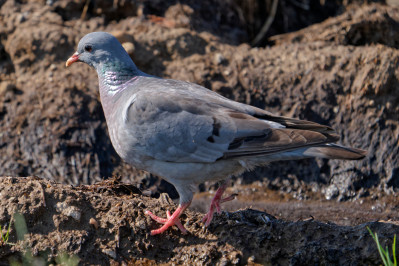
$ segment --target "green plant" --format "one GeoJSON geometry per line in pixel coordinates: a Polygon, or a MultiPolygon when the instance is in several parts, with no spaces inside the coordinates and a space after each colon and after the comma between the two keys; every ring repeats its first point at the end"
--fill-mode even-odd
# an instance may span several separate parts
{"type": "MultiPolygon", "coordinates": [[[[30,248],[26,245],[24,245],[24,250],[22,253],[22,262],[12,257],[9,262],[11,266],[37,265],[46,265],[46,262],[45,262],[47,255],[42,256],[38,257],[33,256],[30,248]]],[[[17,234],[17,240],[25,240],[25,236],[28,232],[27,227],[24,216],[18,212],[14,214],[14,226],[16,230],[17,234]]],[[[63,266],[77,266],[80,260],[78,256],[74,255],[69,255],[65,252],[60,252],[55,259],[56,263],[63,266]]]]}
{"type": "Polygon", "coordinates": [[[24,216],[21,213],[17,212],[14,215],[14,226],[16,230],[18,240],[24,240],[25,236],[28,232],[27,227],[24,216]]]}
{"type": "MultiPolygon", "coordinates": [[[[44,261],[35,261],[31,252],[30,248],[25,245],[24,246],[24,250],[22,258],[22,263],[21,263],[17,260],[15,258],[11,258],[9,262],[11,266],[32,265],[44,265],[44,261]]],[[[17,240],[22,242],[25,238],[25,234],[29,233],[28,232],[27,227],[24,216],[20,213],[16,212],[13,217],[14,221],[14,225],[17,235],[17,240]]]]}
{"type": "Polygon", "coordinates": [[[10,220],[7,231],[4,235],[3,232],[3,230],[0,224],[0,235],[1,239],[0,239],[2,244],[12,245],[14,244],[7,242],[9,241],[10,227],[11,229],[12,220],[10,220]]]}
{"type": "Polygon", "coordinates": [[[383,248],[379,241],[377,233],[373,233],[369,227],[367,227],[367,229],[373,238],[377,245],[377,250],[378,248],[379,253],[384,265],[387,266],[397,266],[396,251],[396,233],[394,236],[392,247],[393,263],[390,257],[388,247],[383,248]]]}
{"type": "Polygon", "coordinates": [[[79,264],[80,258],[75,255],[69,255],[68,253],[64,252],[63,252],[59,254],[55,259],[58,265],[67,266],[76,266],[79,264]]]}

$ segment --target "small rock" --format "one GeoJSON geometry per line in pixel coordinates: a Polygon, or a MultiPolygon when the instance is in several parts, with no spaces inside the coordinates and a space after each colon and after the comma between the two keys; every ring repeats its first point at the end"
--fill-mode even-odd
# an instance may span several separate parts
{"type": "Polygon", "coordinates": [[[1,82],[0,85],[0,95],[4,95],[6,92],[11,91],[15,88],[15,85],[9,82],[5,81],[6,82],[1,82]]]}
{"type": "Polygon", "coordinates": [[[253,255],[249,257],[247,261],[249,263],[247,264],[254,263],[255,263],[255,256],[253,255]]]}
{"type": "Polygon", "coordinates": [[[134,44],[131,42],[124,42],[122,45],[126,51],[129,55],[133,55],[135,48],[134,44]]]}
{"type": "Polygon", "coordinates": [[[81,215],[81,211],[75,206],[69,206],[64,202],[58,202],[56,205],[56,211],[66,216],[71,217],[75,220],[78,221],[80,221],[81,215]]]}
{"type": "Polygon", "coordinates": [[[339,107],[337,106],[336,105],[333,109],[334,114],[335,113],[338,113],[339,111],[339,107]]]}
{"type": "Polygon", "coordinates": [[[155,56],[159,56],[161,53],[158,49],[154,49],[153,51],[153,55],[155,56]]]}
{"type": "Polygon", "coordinates": [[[325,193],[325,198],[328,200],[334,199],[335,198],[339,195],[339,191],[337,187],[333,184],[331,185],[330,186],[326,188],[325,193]]]}
{"type": "Polygon", "coordinates": [[[217,65],[219,65],[226,61],[226,58],[220,53],[216,53],[214,57],[214,63],[217,65]]]}
{"type": "Polygon", "coordinates": [[[117,256],[116,252],[113,250],[107,249],[103,249],[102,252],[110,257],[115,260],[116,260],[117,256]]]}
{"type": "Polygon", "coordinates": [[[140,220],[136,222],[135,225],[136,227],[141,229],[144,230],[146,229],[146,225],[144,221],[142,220],[140,220]]]}
{"type": "Polygon", "coordinates": [[[57,70],[57,68],[56,64],[51,64],[50,66],[50,70],[53,71],[57,70]]]}
{"type": "Polygon", "coordinates": [[[93,225],[95,229],[98,229],[99,226],[97,221],[93,218],[90,218],[89,223],[89,224],[93,225]]]}
{"type": "Polygon", "coordinates": [[[227,69],[223,71],[223,74],[226,76],[230,76],[231,72],[232,74],[231,69],[227,69]]]}

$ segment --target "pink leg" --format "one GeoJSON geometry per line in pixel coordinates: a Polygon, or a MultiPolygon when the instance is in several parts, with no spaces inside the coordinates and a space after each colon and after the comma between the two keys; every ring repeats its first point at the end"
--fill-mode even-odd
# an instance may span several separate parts
{"type": "Polygon", "coordinates": [[[212,200],[211,205],[208,212],[204,217],[201,222],[205,222],[205,226],[209,226],[213,218],[214,213],[216,208],[217,213],[220,213],[220,204],[229,201],[233,200],[237,194],[234,194],[222,199],[222,196],[227,187],[227,183],[225,182],[220,185],[220,186],[216,192],[215,196],[212,200]]]}
{"type": "Polygon", "coordinates": [[[167,211],[167,218],[161,218],[153,214],[151,211],[147,210],[145,214],[150,216],[151,218],[160,223],[164,224],[161,228],[154,230],[151,231],[151,235],[154,235],[162,233],[172,226],[175,225],[180,229],[183,234],[187,234],[187,231],[181,223],[179,219],[180,216],[184,211],[191,203],[191,201],[189,202],[179,206],[171,216],[169,211],[167,211]]]}

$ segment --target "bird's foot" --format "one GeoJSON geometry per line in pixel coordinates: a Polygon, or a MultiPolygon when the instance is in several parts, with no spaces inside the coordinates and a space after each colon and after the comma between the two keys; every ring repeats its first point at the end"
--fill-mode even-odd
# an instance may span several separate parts
{"type": "Polygon", "coordinates": [[[154,230],[151,231],[151,235],[154,235],[159,234],[164,232],[170,227],[174,225],[176,225],[184,235],[188,232],[187,231],[183,225],[181,223],[179,217],[190,204],[191,203],[185,203],[187,204],[179,205],[179,206],[172,215],[171,215],[169,211],[166,212],[167,216],[167,218],[162,218],[155,215],[150,211],[149,210],[145,211],[145,214],[150,216],[151,218],[159,223],[164,224],[163,226],[158,229],[154,230]]]}
{"type": "Polygon", "coordinates": [[[205,223],[205,226],[209,226],[213,218],[214,213],[216,210],[219,215],[221,211],[220,206],[220,204],[221,204],[225,202],[233,200],[237,195],[238,194],[233,194],[225,198],[222,198],[222,196],[227,187],[227,183],[223,183],[218,189],[212,201],[208,212],[201,221],[205,223]]]}

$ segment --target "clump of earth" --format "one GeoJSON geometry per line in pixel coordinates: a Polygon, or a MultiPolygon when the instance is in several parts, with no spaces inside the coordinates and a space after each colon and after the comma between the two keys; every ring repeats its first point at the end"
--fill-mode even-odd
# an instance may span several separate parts
{"type": "Polygon", "coordinates": [[[31,260],[42,263],[58,263],[64,253],[69,259],[78,258],[82,264],[155,264],[164,263],[187,264],[290,264],[294,265],[319,264],[380,264],[379,254],[367,227],[378,234],[383,246],[391,245],[394,235],[398,233],[399,139],[399,36],[399,8],[382,4],[309,2],[301,6],[286,2],[279,4],[270,28],[257,43],[253,42],[271,11],[272,2],[251,1],[241,4],[236,1],[68,1],[0,1],[0,177],[0,224],[4,234],[11,222],[9,242],[0,241],[0,261],[5,262],[31,260]],[[208,183],[200,185],[191,208],[181,217],[190,234],[182,235],[176,228],[158,236],[150,236],[149,231],[159,226],[143,213],[148,209],[162,216],[169,210],[174,210],[177,196],[173,186],[153,175],[133,168],[120,160],[113,149],[109,139],[99,98],[96,72],[83,64],[75,64],[72,69],[65,69],[65,61],[75,50],[80,38],[91,31],[108,31],[117,37],[139,68],[150,74],[198,83],[231,99],[256,106],[278,114],[331,125],[341,137],[341,144],[367,150],[369,155],[362,161],[348,161],[313,159],[274,163],[230,180],[231,186],[227,192],[238,194],[237,199],[226,204],[208,228],[204,228],[201,220],[216,189],[215,184],[208,183]],[[21,213],[28,232],[19,239],[16,225],[21,221],[15,213],[21,213]]]}

